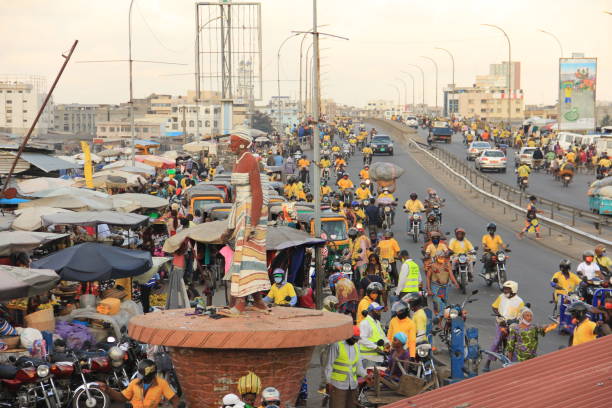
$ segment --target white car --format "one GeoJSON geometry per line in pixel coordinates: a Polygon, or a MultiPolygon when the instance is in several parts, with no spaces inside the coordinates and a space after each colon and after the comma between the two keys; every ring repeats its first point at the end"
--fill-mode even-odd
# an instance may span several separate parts
{"type": "Polygon", "coordinates": [[[475,159],[475,168],[480,171],[489,170],[495,170],[504,173],[506,172],[507,159],[503,151],[495,149],[489,149],[483,151],[480,156],[475,159]]]}
{"type": "Polygon", "coordinates": [[[518,167],[523,164],[526,164],[533,168],[533,154],[537,148],[533,147],[522,147],[518,154],[515,154],[515,166],[518,167]]]}
{"type": "Polygon", "coordinates": [[[467,149],[467,160],[470,161],[475,160],[476,157],[480,156],[480,155],[484,150],[491,149],[492,147],[489,142],[477,141],[471,142],[467,149]]]}
{"type": "Polygon", "coordinates": [[[418,120],[416,117],[412,116],[408,116],[405,121],[406,125],[413,128],[417,128],[418,126],[418,120]]]}

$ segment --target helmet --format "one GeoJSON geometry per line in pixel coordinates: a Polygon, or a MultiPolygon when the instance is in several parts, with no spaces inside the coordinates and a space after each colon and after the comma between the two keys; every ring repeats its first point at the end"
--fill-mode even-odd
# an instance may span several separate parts
{"type": "Polygon", "coordinates": [[[455,236],[456,235],[460,233],[463,233],[465,236],[465,230],[463,228],[457,227],[459,228],[456,228],[454,232],[455,232],[455,236]]]}
{"type": "Polygon", "coordinates": [[[253,372],[249,371],[249,373],[238,380],[237,388],[239,393],[242,395],[250,393],[259,394],[261,390],[261,381],[259,377],[253,372]]]}
{"type": "Polygon", "coordinates": [[[606,247],[605,246],[600,244],[601,245],[597,245],[594,249],[594,251],[597,256],[601,256],[605,253],[606,249],[606,247]]]}
{"type": "Polygon", "coordinates": [[[340,203],[337,199],[332,202],[332,207],[334,208],[338,208],[340,207],[340,203]]]}
{"type": "Polygon", "coordinates": [[[389,188],[387,187],[385,187],[381,190],[384,192],[388,193],[389,192],[389,188]]]}
{"type": "Polygon", "coordinates": [[[494,232],[496,231],[497,227],[495,223],[491,222],[487,224],[486,229],[488,231],[492,230],[494,232]]]}
{"type": "Polygon", "coordinates": [[[392,238],[393,236],[393,232],[389,230],[388,230],[384,232],[384,237],[387,238],[392,238]]]}
{"type": "Polygon", "coordinates": [[[567,259],[562,259],[560,262],[559,266],[561,270],[570,270],[571,266],[571,262],[567,259]]]}
{"type": "Polygon", "coordinates": [[[438,237],[439,239],[441,236],[441,234],[437,231],[431,231],[430,234],[430,238],[438,237]]]}
{"type": "Polygon", "coordinates": [[[422,297],[419,292],[410,292],[408,293],[402,297],[401,301],[407,303],[411,306],[409,307],[414,307],[420,305],[421,303],[422,297]]]}
{"type": "MultiPolygon", "coordinates": [[[[225,407],[233,407],[237,405],[239,406],[241,405],[241,401],[239,397],[235,394],[231,393],[232,394],[227,394],[223,397],[222,402],[222,406],[225,407]]],[[[246,393],[242,393],[240,394],[244,394],[246,393]]]]}
{"type": "Polygon", "coordinates": [[[435,221],[436,219],[437,218],[435,214],[431,213],[427,216],[428,221],[435,221]]]}
{"type": "Polygon", "coordinates": [[[351,238],[355,238],[356,237],[358,233],[357,229],[352,227],[353,228],[349,228],[348,232],[348,236],[351,238]]]}
{"type": "Polygon", "coordinates": [[[323,300],[323,308],[329,311],[335,311],[337,306],[339,302],[338,298],[335,296],[326,296],[323,300]]]}
{"type": "Polygon", "coordinates": [[[513,294],[517,294],[518,292],[518,283],[514,281],[507,281],[503,283],[503,288],[509,288],[513,294]]]}
{"type": "Polygon", "coordinates": [[[437,194],[436,191],[431,188],[429,188],[428,190],[427,188],[427,193],[431,196],[433,196],[437,194]]]}
{"type": "Polygon", "coordinates": [[[410,195],[410,199],[415,200],[419,197],[418,196],[416,193],[411,193],[410,195]]]}
{"type": "Polygon", "coordinates": [[[400,301],[393,304],[392,309],[391,308],[392,313],[400,319],[402,319],[408,316],[408,307],[405,303],[400,301]]]}
{"type": "Polygon", "coordinates": [[[377,282],[373,282],[369,284],[366,289],[366,294],[368,295],[374,292],[376,292],[380,295],[382,293],[383,289],[383,287],[381,283],[377,282]]]}
{"type": "Polygon", "coordinates": [[[363,204],[364,206],[368,206],[370,204],[370,200],[369,199],[365,199],[364,201],[363,199],[363,204]]]}
{"type": "Polygon", "coordinates": [[[157,373],[157,367],[154,361],[148,359],[144,359],[138,363],[137,372],[138,370],[138,377],[147,383],[154,379],[157,373]]]}
{"type": "Polygon", "coordinates": [[[595,255],[594,251],[590,250],[585,250],[587,251],[584,251],[582,256],[584,257],[582,258],[590,257],[594,257],[595,255]]]}
{"type": "Polygon", "coordinates": [[[579,321],[583,319],[586,315],[588,311],[588,308],[585,303],[581,302],[576,302],[572,304],[565,310],[573,317],[579,320],[579,321]]]}
{"type": "Polygon", "coordinates": [[[280,393],[276,388],[272,387],[266,387],[262,392],[262,400],[265,404],[266,405],[270,405],[274,404],[275,405],[280,406],[280,393]]]}

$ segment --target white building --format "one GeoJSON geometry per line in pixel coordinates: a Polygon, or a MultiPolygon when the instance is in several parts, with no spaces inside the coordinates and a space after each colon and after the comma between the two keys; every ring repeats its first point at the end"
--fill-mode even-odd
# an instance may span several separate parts
{"type": "Polygon", "coordinates": [[[62,132],[69,132],[76,135],[89,135],[94,136],[96,131],[96,116],[98,105],[80,104],[59,104],[55,106],[54,113],[54,130],[62,132]]]}
{"type": "Polygon", "coordinates": [[[291,99],[287,96],[273,96],[270,100],[267,107],[263,108],[263,112],[269,115],[276,124],[281,121],[283,130],[286,126],[290,126],[299,123],[299,103],[296,101],[291,99]]]}
{"type": "MultiPolygon", "coordinates": [[[[32,76],[7,75],[5,76],[0,76],[0,131],[21,135],[25,135],[28,131],[45,99],[47,90],[44,77],[32,76]]],[[[33,135],[38,135],[45,134],[54,127],[53,106],[52,100],[50,100],[38,121],[33,135]]]]}

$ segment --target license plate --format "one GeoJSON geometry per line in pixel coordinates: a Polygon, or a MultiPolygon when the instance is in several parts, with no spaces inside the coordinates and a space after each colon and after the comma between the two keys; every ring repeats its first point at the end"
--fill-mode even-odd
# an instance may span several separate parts
{"type": "Polygon", "coordinates": [[[498,161],[491,161],[491,164],[497,164],[500,162],[498,161]]]}
{"type": "Polygon", "coordinates": [[[380,151],[383,152],[385,151],[385,148],[380,148],[380,151]]]}

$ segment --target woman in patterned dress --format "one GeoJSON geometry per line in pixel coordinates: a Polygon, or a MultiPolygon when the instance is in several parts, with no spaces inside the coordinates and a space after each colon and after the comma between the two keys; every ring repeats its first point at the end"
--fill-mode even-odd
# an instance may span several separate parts
{"type": "Polygon", "coordinates": [[[538,326],[532,323],[533,318],[533,314],[531,310],[527,308],[523,308],[520,313],[519,319],[519,323],[511,326],[506,350],[507,356],[511,361],[520,362],[533,358],[537,356],[537,349],[540,336],[544,336],[548,332],[555,329],[558,325],[554,324],[546,326],[538,326]]]}

